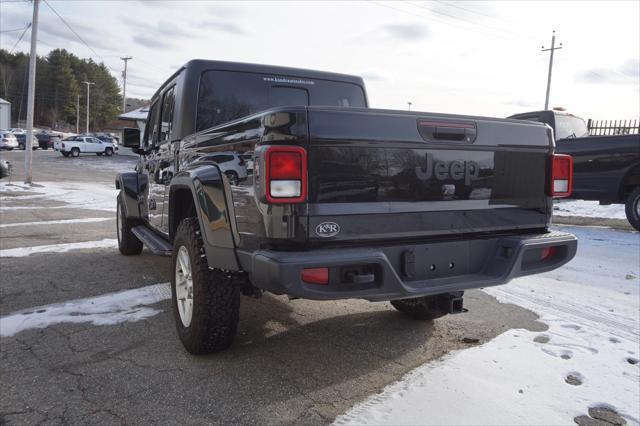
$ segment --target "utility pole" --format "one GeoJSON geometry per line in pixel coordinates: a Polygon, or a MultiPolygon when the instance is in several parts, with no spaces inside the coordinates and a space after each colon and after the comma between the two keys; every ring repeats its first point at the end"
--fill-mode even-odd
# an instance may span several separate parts
{"type": "Polygon", "coordinates": [[[548,79],[546,92],[545,105],[544,110],[548,110],[550,90],[553,62],[554,55],[554,51],[562,48],[562,43],[559,44],[559,48],[555,46],[555,31],[554,29],[552,36],[551,48],[546,49],[542,45],[542,51],[550,51],[550,57],[548,75],[548,79]]]}
{"type": "Polygon", "coordinates": [[[25,145],[25,157],[24,161],[25,175],[24,184],[32,184],[32,152],[31,145],[34,135],[33,128],[34,116],[35,83],[37,56],[37,43],[38,13],[40,0],[34,0],[33,13],[31,31],[31,44],[29,61],[27,111],[27,131],[25,145]]]}
{"type": "Polygon", "coordinates": [[[93,82],[83,81],[83,83],[87,85],[87,97],[86,116],[86,134],[90,133],[89,132],[89,109],[90,89],[90,85],[96,84],[93,82]]]}
{"type": "Polygon", "coordinates": [[[78,93],[77,97],[76,108],[77,112],[76,117],[76,134],[79,134],[79,115],[80,111],[79,110],[80,100],[80,96],[78,93]]]}
{"type": "Polygon", "coordinates": [[[408,106],[408,110],[411,111],[412,102],[408,101],[410,102],[407,102],[408,106]]]}
{"type": "Polygon", "coordinates": [[[123,81],[123,100],[122,113],[126,113],[126,90],[127,68],[127,62],[133,58],[129,56],[119,58],[124,61],[123,81]]]}

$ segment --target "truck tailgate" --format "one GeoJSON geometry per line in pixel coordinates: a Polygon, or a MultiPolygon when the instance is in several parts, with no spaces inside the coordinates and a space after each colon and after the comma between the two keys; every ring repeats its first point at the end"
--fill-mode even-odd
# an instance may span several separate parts
{"type": "Polygon", "coordinates": [[[551,201],[546,192],[548,163],[552,147],[551,134],[544,125],[512,120],[374,110],[323,109],[311,107],[309,111],[308,173],[309,179],[308,229],[310,242],[384,240],[542,228],[548,225],[551,201]]]}

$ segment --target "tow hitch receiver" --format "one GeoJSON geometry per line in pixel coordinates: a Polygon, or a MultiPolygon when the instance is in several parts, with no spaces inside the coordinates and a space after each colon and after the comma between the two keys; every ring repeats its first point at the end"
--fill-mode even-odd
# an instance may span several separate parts
{"type": "Polygon", "coordinates": [[[440,294],[433,297],[433,302],[430,307],[436,311],[443,313],[452,314],[457,314],[469,311],[463,307],[463,292],[461,291],[459,292],[455,292],[440,294]]]}

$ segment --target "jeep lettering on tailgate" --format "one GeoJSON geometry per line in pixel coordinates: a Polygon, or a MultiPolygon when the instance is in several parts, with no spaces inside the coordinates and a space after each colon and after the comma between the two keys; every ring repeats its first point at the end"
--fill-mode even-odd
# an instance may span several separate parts
{"type": "Polygon", "coordinates": [[[416,167],[416,176],[421,180],[425,181],[430,179],[434,175],[439,180],[453,179],[457,181],[464,178],[465,185],[469,185],[471,181],[475,180],[479,177],[480,167],[478,163],[474,161],[456,161],[447,162],[438,160],[434,162],[432,153],[427,153],[425,157],[426,161],[425,167],[416,167]]]}

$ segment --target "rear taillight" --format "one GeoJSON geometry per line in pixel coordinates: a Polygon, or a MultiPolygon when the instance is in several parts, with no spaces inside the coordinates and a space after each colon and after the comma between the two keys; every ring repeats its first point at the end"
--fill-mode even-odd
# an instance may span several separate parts
{"type": "Polygon", "coordinates": [[[572,157],[568,155],[556,154],[552,156],[552,162],[550,182],[549,195],[550,195],[556,198],[570,197],[572,189],[572,157]]]}
{"type": "Polygon", "coordinates": [[[306,152],[302,147],[284,146],[271,146],[266,149],[265,156],[265,197],[268,203],[300,203],[306,201],[306,185],[307,163],[306,152]]]}

